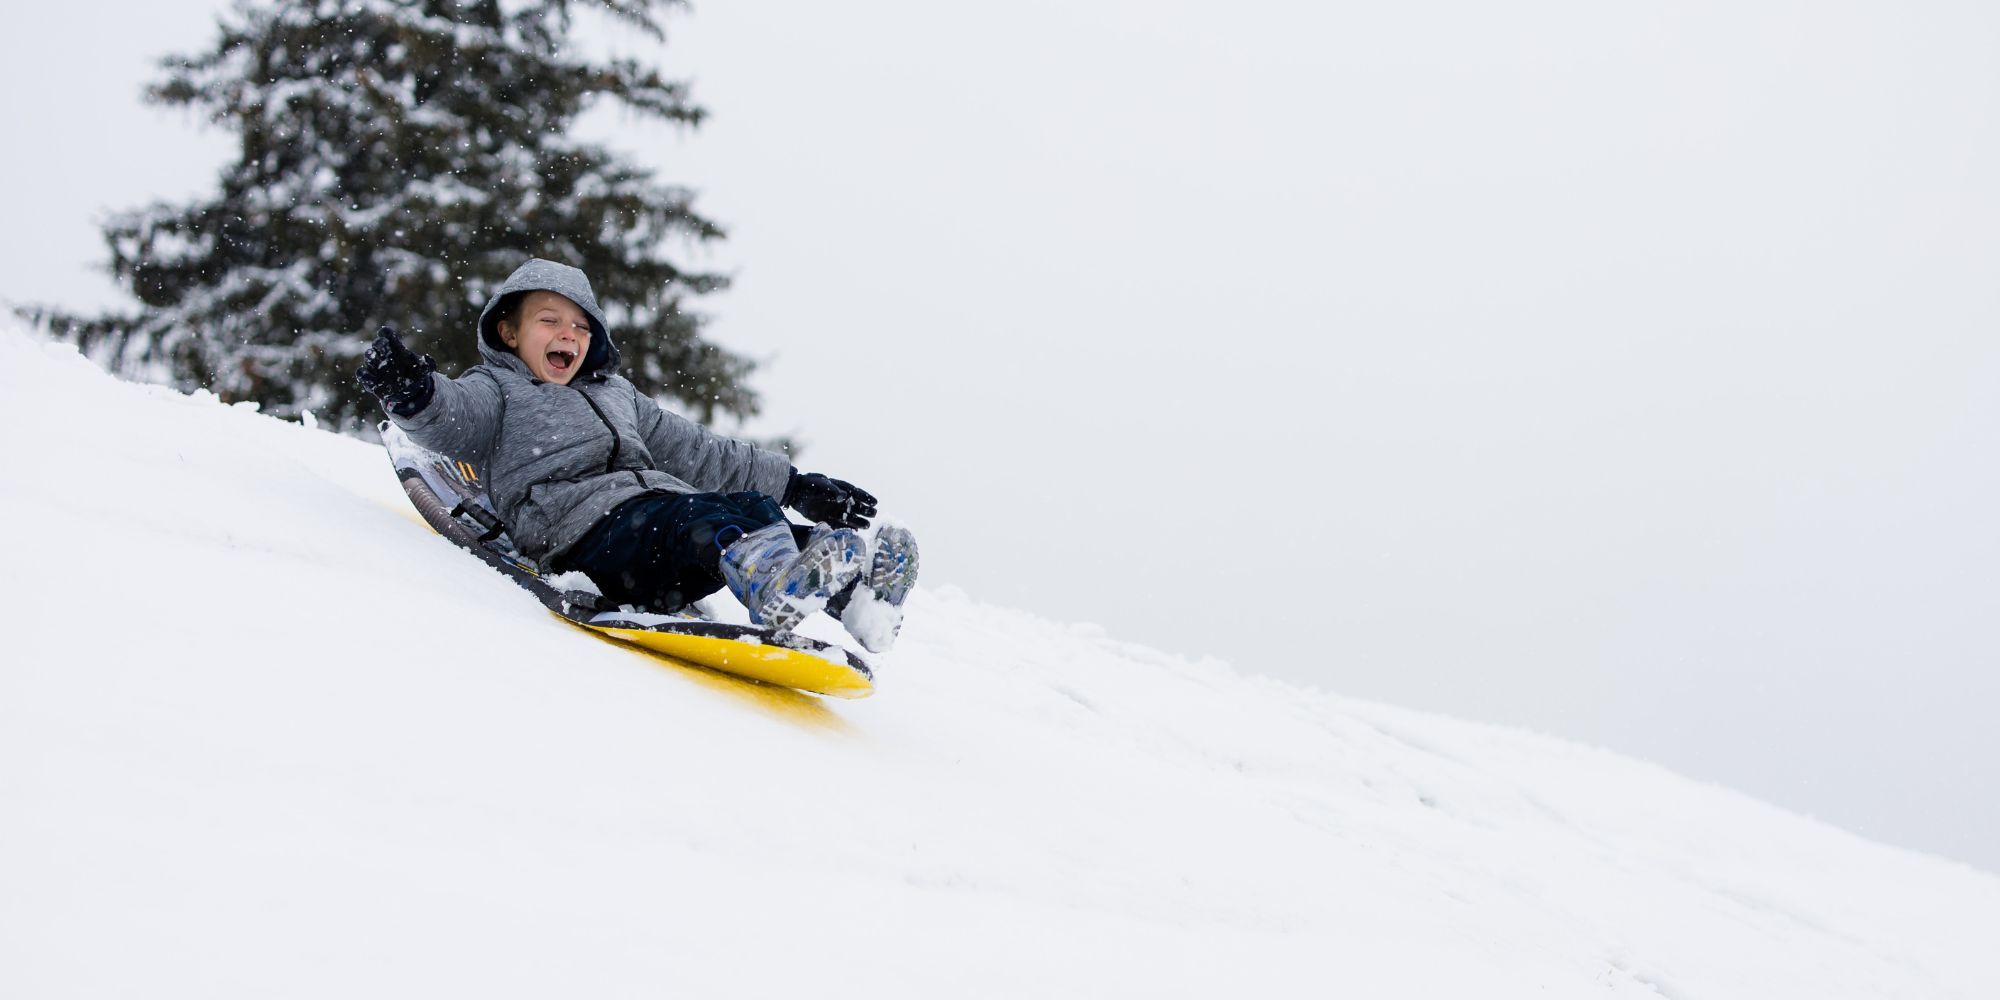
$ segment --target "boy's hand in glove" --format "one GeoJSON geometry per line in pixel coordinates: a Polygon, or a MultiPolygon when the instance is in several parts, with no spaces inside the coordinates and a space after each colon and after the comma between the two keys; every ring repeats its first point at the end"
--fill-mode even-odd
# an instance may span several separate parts
{"type": "Polygon", "coordinates": [[[378,397],[393,414],[400,417],[410,417],[422,411],[431,400],[434,390],[430,377],[437,367],[430,356],[416,354],[403,344],[392,326],[384,325],[365,353],[362,364],[355,374],[356,380],[365,390],[378,397]]]}
{"type": "Polygon", "coordinates": [[[869,518],[877,514],[876,497],[850,483],[815,473],[800,473],[794,469],[781,502],[807,517],[834,527],[866,528],[869,518]]]}

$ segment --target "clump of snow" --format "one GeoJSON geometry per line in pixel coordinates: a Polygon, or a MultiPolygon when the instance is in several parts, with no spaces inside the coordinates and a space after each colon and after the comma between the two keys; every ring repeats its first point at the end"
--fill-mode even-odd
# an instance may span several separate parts
{"type": "MultiPolygon", "coordinates": [[[[914,592],[897,652],[882,661],[874,699],[833,703],[674,666],[561,624],[503,576],[436,537],[412,515],[378,447],[202,399],[111,381],[73,352],[0,329],[0,419],[13,429],[0,489],[15,520],[0,685],[0,996],[1183,996],[1433,998],[1982,998],[2000,995],[1990,938],[2000,923],[2000,877],[1863,839],[1630,759],[1574,744],[1306,691],[975,601],[946,584],[914,592]]],[[[1298,657],[1339,656],[1339,649],[1300,643],[1298,657]]]]}
{"type": "Polygon", "coordinates": [[[859,587],[842,613],[841,621],[848,631],[868,650],[887,651],[893,644],[903,621],[903,608],[880,599],[868,587],[859,587]]]}
{"type": "Polygon", "coordinates": [[[542,581],[560,592],[578,592],[602,596],[602,591],[588,575],[579,571],[572,571],[542,576],[542,581]]]}

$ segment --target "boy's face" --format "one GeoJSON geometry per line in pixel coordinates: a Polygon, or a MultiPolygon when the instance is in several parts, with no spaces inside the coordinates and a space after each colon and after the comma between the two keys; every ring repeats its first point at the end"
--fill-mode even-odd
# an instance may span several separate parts
{"type": "Polygon", "coordinates": [[[536,377],[545,381],[565,385],[573,378],[587,351],[591,335],[589,318],[582,308],[566,297],[550,291],[533,291],[521,301],[518,325],[506,319],[500,321],[498,328],[502,341],[518,355],[536,377]]]}

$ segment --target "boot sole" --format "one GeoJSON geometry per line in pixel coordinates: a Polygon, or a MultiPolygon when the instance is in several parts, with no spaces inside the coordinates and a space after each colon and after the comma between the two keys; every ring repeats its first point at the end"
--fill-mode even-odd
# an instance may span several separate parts
{"type": "Polygon", "coordinates": [[[912,533],[899,526],[889,525],[881,528],[876,537],[875,552],[864,584],[877,599],[896,606],[902,605],[913,588],[919,568],[919,550],[912,533]]]}
{"type": "Polygon", "coordinates": [[[773,583],[756,617],[760,623],[780,632],[789,631],[811,614],[824,608],[829,598],[863,575],[862,556],[865,547],[859,534],[847,529],[839,529],[812,540],[801,550],[799,555],[773,583]]]}

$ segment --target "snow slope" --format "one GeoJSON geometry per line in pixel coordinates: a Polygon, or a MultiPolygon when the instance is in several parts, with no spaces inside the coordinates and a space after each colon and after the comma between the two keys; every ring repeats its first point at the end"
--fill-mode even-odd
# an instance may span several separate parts
{"type": "MultiPolygon", "coordinates": [[[[378,449],[206,399],[112,381],[69,350],[0,330],[0,410],[10,442],[0,478],[13,554],[5,614],[12,648],[0,670],[0,997],[1200,996],[1830,998],[2000,996],[2000,971],[1986,956],[2000,929],[2000,878],[1874,843],[1645,764],[1556,740],[1309,692],[987,605],[928,580],[871,701],[819,702],[652,660],[558,623],[506,580],[432,536],[409,513],[378,449]]],[[[1302,639],[1297,656],[1339,656],[1302,639]]]]}

